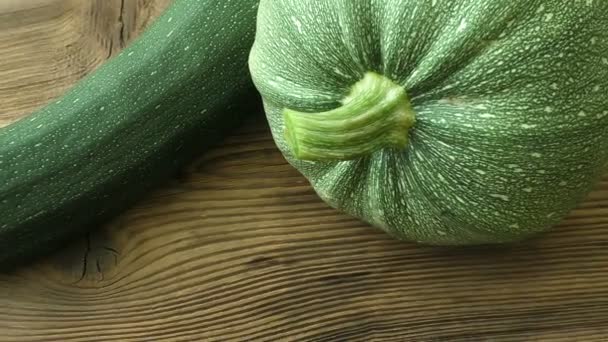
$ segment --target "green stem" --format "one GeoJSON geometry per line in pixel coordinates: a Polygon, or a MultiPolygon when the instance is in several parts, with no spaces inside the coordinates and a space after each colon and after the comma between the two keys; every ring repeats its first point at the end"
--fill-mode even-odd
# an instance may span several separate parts
{"type": "Polygon", "coordinates": [[[415,115],[405,89],[384,76],[369,71],[364,77],[352,87],[351,92],[342,102],[342,106],[329,111],[317,113],[306,113],[288,109],[284,110],[286,141],[297,159],[316,161],[326,161],[349,160],[365,156],[384,148],[406,149],[408,142],[408,130],[414,125],[415,115]]]}

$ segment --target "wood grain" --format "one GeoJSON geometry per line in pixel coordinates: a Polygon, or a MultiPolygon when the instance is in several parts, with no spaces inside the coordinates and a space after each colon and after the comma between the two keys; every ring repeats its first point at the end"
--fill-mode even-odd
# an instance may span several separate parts
{"type": "MultiPolygon", "coordinates": [[[[263,115],[253,112],[249,123],[187,168],[180,176],[117,219],[52,256],[13,273],[0,276],[0,341],[425,341],[608,341],[608,178],[601,182],[585,203],[557,228],[525,243],[497,248],[433,248],[391,240],[387,235],[326,206],[306,182],[281,156],[271,138],[263,115]]],[[[6,124],[47,103],[134,38],[168,3],[161,0],[84,2],[64,0],[30,1],[30,5],[11,0],[0,6],[0,119],[6,124]]]]}
{"type": "Polygon", "coordinates": [[[62,94],[78,80],[96,68],[106,59],[113,56],[138,34],[169,4],[171,0],[98,0],[90,1],[68,0],[0,0],[0,101],[0,127],[6,125],[27,114],[62,94]]]}

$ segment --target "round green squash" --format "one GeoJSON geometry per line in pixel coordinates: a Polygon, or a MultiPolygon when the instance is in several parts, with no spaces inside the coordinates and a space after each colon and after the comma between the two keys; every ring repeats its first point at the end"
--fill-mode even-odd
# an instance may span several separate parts
{"type": "Polygon", "coordinates": [[[608,1],[598,0],[357,0],[262,0],[259,9],[255,43],[249,57],[253,80],[262,97],[275,142],[289,162],[308,179],[320,197],[330,205],[382,229],[397,238],[442,246],[516,242],[556,225],[585,197],[608,166],[608,1]]]}

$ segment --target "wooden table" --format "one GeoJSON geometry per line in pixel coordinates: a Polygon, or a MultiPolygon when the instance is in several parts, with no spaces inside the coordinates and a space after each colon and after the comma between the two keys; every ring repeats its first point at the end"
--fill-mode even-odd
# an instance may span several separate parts
{"type": "MultiPolygon", "coordinates": [[[[238,341],[242,340],[357,341],[608,341],[608,179],[601,183],[584,204],[556,229],[526,243],[502,248],[432,248],[394,241],[383,233],[331,209],[318,198],[303,177],[286,163],[273,143],[263,115],[253,112],[250,121],[219,146],[200,158],[175,179],[117,219],[56,254],[10,274],[0,275],[0,341],[238,341]]],[[[169,0],[0,0],[0,123],[4,126],[59,96],[75,82],[124,47],[164,9],[169,0]]]]}

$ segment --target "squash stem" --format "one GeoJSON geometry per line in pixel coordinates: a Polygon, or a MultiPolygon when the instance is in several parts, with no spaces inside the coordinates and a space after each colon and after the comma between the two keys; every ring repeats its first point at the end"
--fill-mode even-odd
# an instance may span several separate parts
{"type": "Polygon", "coordinates": [[[406,149],[408,142],[408,132],[415,122],[415,115],[405,89],[384,76],[369,71],[364,77],[352,87],[351,92],[342,102],[342,106],[332,110],[318,113],[308,113],[287,109],[283,111],[285,122],[285,135],[287,143],[297,159],[315,161],[333,161],[350,160],[366,156],[378,150],[385,148],[406,149]]]}

